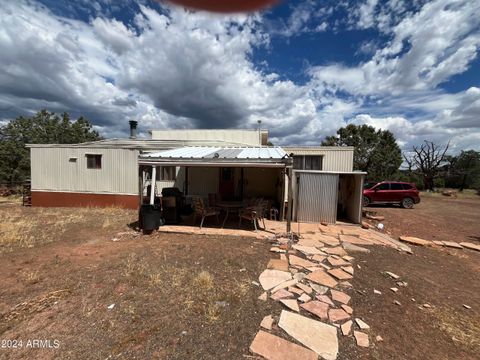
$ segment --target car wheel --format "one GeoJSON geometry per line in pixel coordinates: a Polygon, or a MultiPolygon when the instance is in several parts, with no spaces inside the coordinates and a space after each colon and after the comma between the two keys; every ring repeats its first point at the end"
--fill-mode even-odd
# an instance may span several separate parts
{"type": "Polygon", "coordinates": [[[370,200],[367,196],[363,196],[363,200],[362,201],[363,207],[366,207],[370,205],[370,200]]]}
{"type": "Polygon", "coordinates": [[[414,204],[414,202],[412,198],[404,198],[401,203],[401,206],[404,208],[409,209],[413,208],[414,204]]]}

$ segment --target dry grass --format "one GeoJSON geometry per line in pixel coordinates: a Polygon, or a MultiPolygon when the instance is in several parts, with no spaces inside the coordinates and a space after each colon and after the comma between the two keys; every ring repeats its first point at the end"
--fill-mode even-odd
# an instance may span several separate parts
{"type": "Polygon", "coordinates": [[[465,346],[475,349],[480,352],[480,339],[477,334],[480,334],[480,319],[473,314],[469,316],[465,315],[454,309],[438,309],[433,313],[439,324],[440,329],[447,333],[452,340],[465,346]]]}
{"type": "Polygon", "coordinates": [[[40,280],[40,276],[38,271],[32,271],[24,270],[20,272],[20,275],[23,280],[29,284],[34,284],[39,282],[40,280]]]}
{"type": "Polygon", "coordinates": [[[202,291],[207,291],[212,289],[214,285],[213,280],[213,276],[209,273],[206,271],[202,271],[195,277],[193,281],[193,285],[197,290],[202,291]]]}

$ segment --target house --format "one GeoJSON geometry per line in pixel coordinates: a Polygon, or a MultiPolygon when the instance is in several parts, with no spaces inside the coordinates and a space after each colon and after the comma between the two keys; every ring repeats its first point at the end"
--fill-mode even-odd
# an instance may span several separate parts
{"type": "Polygon", "coordinates": [[[207,198],[209,194],[219,194],[222,199],[241,199],[259,197],[268,199],[284,219],[290,207],[294,220],[336,222],[337,216],[355,222],[360,222],[362,174],[353,172],[353,148],[325,147],[268,147],[268,131],[227,129],[209,130],[151,130],[151,139],[137,139],[136,134],[136,122],[130,121],[131,135],[129,139],[111,139],[79,144],[30,144],[31,158],[31,188],[32,206],[115,206],[136,209],[146,195],[152,196],[160,195],[164,188],[176,187],[187,197],[196,195],[207,198]],[[153,195],[146,185],[150,184],[151,189],[152,178],[155,178],[153,195]],[[289,173],[292,180],[289,197],[289,173]]]}

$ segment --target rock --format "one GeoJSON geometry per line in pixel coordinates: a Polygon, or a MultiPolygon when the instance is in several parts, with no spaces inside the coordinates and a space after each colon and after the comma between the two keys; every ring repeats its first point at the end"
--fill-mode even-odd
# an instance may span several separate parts
{"type": "Polygon", "coordinates": [[[326,256],[322,255],[315,254],[314,256],[313,254],[312,260],[313,260],[319,263],[323,262],[325,260],[326,256]]]}
{"type": "Polygon", "coordinates": [[[468,242],[462,242],[459,244],[465,248],[467,248],[473,250],[480,251],[480,245],[468,242]]]}
{"type": "Polygon", "coordinates": [[[277,291],[270,296],[271,299],[277,301],[281,299],[292,298],[294,297],[293,293],[290,292],[284,289],[281,289],[277,291]]]}
{"type": "Polygon", "coordinates": [[[281,299],[280,302],[290,309],[294,311],[299,312],[299,308],[297,300],[293,299],[281,299]]]}
{"type": "Polygon", "coordinates": [[[346,242],[343,243],[343,248],[348,251],[354,252],[369,253],[370,251],[370,250],[363,247],[362,247],[346,242]]]}
{"type": "Polygon", "coordinates": [[[345,336],[349,335],[353,323],[352,320],[348,320],[348,321],[341,325],[341,330],[343,335],[345,336]]]}
{"type": "Polygon", "coordinates": [[[341,308],[350,315],[354,314],[353,313],[353,308],[350,307],[350,306],[343,304],[342,303],[341,308]]]}
{"type": "Polygon", "coordinates": [[[256,286],[260,286],[260,284],[258,282],[254,281],[251,282],[251,283],[256,286]]]}
{"type": "Polygon", "coordinates": [[[343,281],[339,283],[338,286],[344,288],[352,288],[353,286],[350,282],[346,281],[343,281]]]}
{"type": "Polygon", "coordinates": [[[329,246],[337,246],[340,244],[339,240],[332,236],[328,235],[323,235],[317,235],[316,238],[318,238],[320,241],[329,246]]]}
{"type": "Polygon", "coordinates": [[[351,298],[350,296],[342,292],[338,291],[331,289],[333,290],[330,290],[332,296],[332,300],[337,301],[343,304],[348,304],[351,298]]]}
{"type": "Polygon", "coordinates": [[[259,300],[263,301],[267,301],[267,292],[263,292],[258,298],[259,300]]]}
{"type": "Polygon", "coordinates": [[[379,335],[376,336],[376,341],[379,342],[383,342],[383,338],[379,335]]]}
{"type": "Polygon", "coordinates": [[[350,274],[346,272],[341,269],[337,268],[326,271],[331,275],[332,275],[339,280],[348,280],[353,278],[354,277],[350,274]]]}
{"type": "Polygon", "coordinates": [[[328,270],[332,269],[331,268],[329,265],[322,263],[320,263],[320,266],[325,269],[328,270]]]}
{"type": "Polygon", "coordinates": [[[301,283],[297,283],[299,284],[295,285],[306,293],[309,294],[311,294],[313,291],[311,287],[301,283]]]}
{"type": "MultiPolygon", "coordinates": [[[[335,327],[306,317],[301,315],[286,311],[282,311],[278,325],[296,340],[314,351],[324,359],[327,360],[335,360],[338,353],[338,346],[337,331],[335,327]]],[[[290,358],[293,359],[298,359],[297,355],[290,358]]]]}
{"type": "Polygon", "coordinates": [[[389,289],[392,291],[395,292],[399,291],[398,290],[398,288],[394,287],[393,287],[389,289]]]}
{"type": "Polygon", "coordinates": [[[443,241],[444,246],[455,248],[462,249],[464,248],[459,244],[455,242],[449,241],[443,241]]]}
{"type": "Polygon", "coordinates": [[[366,329],[370,329],[370,326],[364,322],[364,321],[359,318],[355,318],[355,321],[357,325],[358,325],[360,329],[364,330],[366,329]]]}
{"type": "Polygon", "coordinates": [[[305,303],[310,301],[313,299],[310,296],[304,293],[298,298],[298,301],[305,303]]]}
{"type": "Polygon", "coordinates": [[[306,279],[319,284],[333,288],[337,285],[337,281],[332,277],[322,270],[318,270],[307,275],[306,279]]]}
{"type": "Polygon", "coordinates": [[[271,330],[274,320],[272,316],[273,315],[268,315],[264,317],[260,325],[262,327],[268,330],[271,330]]]}
{"type": "Polygon", "coordinates": [[[287,272],[289,271],[289,268],[288,261],[277,259],[270,259],[267,265],[267,269],[271,269],[276,270],[287,272]]]}
{"type": "Polygon", "coordinates": [[[352,262],[354,259],[354,257],[347,255],[345,256],[342,257],[342,258],[347,261],[352,262]]]}
{"type": "Polygon", "coordinates": [[[370,227],[370,225],[368,223],[364,222],[362,222],[361,225],[361,227],[365,229],[369,229],[370,227]]]}
{"type": "Polygon", "coordinates": [[[299,244],[291,246],[295,249],[307,255],[313,255],[317,254],[322,255],[323,253],[323,252],[315,247],[298,245],[299,244]]]}
{"type": "Polygon", "coordinates": [[[293,279],[298,280],[296,281],[300,281],[303,280],[306,276],[306,274],[302,272],[298,272],[294,274],[293,279]]]}
{"type": "Polygon", "coordinates": [[[302,268],[315,267],[316,265],[316,263],[306,260],[294,255],[290,255],[289,258],[290,265],[304,267],[302,268]]]}
{"type": "Polygon", "coordinates": [[[391,272],[387,271],[383,272],[392,278],[394,279],[398,279],[401,277],[391,272]]]}
{"type": "Polygon", "coordinates": [[[422,305],[424,308],[431,308],[432,306],[430,304],[426,303],[422,305]]]}
{"type": "Polygon", "coordinates": [[[328,318],[328,313],[329,305],[325,303],[320,301],[314,300],[300,305],[300,307],[309,312],[317,316],[322,320],[327,320],[328,318]]]}
{"type": "Polygon", "coordinates": [[[384,216],[379,216],[371,215],[367,214],[366,216],[369,220],[370,219],[378,221],[382,221],[386,219],[385,218],[384,216]]]}
{"type": "Polygon", "coordinates": [[[443,241],[433,240],[433,243],[436,245],[440,246],[444,246],[444,242],[443,241]]]}
{"type": "Polygon", "coordinates": [[[335,306],[335,305],[330,298],[326,295],[316,295],[316,299],[329,305],[333,307],[335,306]]]}
{"type": "Polygon", "coordinates": [[[115,306],[114,302],[112,305],[111,303],[108,307],[107,305],[107,309],[112,310],[115,306]]]}
{"type": "Polygon", "coordinates": [[[335,267],[336,266],[346,266],[350,265],[350,263],[342,258],[338,259],[332,256],[329,256],[327,259],[327,261],[330,265],[335,267]]]}
{"type": "Polygon", "coordinates": [[[429,246],[433,245],[433,242],[415,237],[405,236],[400,236],[399,239],[401,241],[416,245],[423,246],[429,246]]]}
{"type": "Polygon", "coordinates": [[[271,247],[270,250],[271,252],[280,253],[286,253],[286,250],[284,249],[282,249],[278,247],[273,246],[275,247],[271,247]]]}
{"type": "Polygon", "coordinates": [[[401,306],[401,304],[398,300],[394,300],[394,304],[400,306],[401,306]]]}
{"type": "Polygon", "coordinates": [[[368,335],[359,331],[354,331],[354,336],[356,340],[357,345],[361,347],[369,347],[369,340],[368,335]]]}
{"type": "Polygon", "coordinates": [[[463,307],[467,309],[471,309],[471,306],[464,304],[463,303],[463,307]]]}
{"type": "Polygon", "coordinates": [[[328,290],[329,289],[328,287],[311,283],[313,284],[310,284],[312,289],[318,294],[321,295],[325,294],[328,290]]]}
{"type": "Polygon", "coordinates": [[[287,258],[286,254],[281,253],[280,256],[280,260],[283,260],[288,262],[288,258],[287,258]]]}
{"type": "Polygon", "coordinates": [[[346,272],[353,276],[354,274],[354,268],[351,266],[342,266],[341,269],[346,272]]]}
{"type": "Polygon", "coordinates": [[[269,290],[286,281],[291,279],[292,277],[290,273],[282,271],[277,270],[273,270],[267,269],[262,272],[259,277],[260,284],[261,284],[264,290],[269,290]]]}
{"type": "Polygon", "coordinates": [[[350,315],[342,309],[330,309],[328,312],[328,316],[331,322],[336,322],[348,319],[350,319],[350,315]]]}
{"type": "Polygon", "coordinates": [[[281,283],[272,289],[271,292],[273,293],[281,289],[287,288],[287,287],[296,285],[298,282],[299,281],[295,279],[291,279],[281,283]]]}
{"type": "Polygon", "coordinates": [[[382,295],[380,294],[382,294],[381,291],[375,289],[373,290],[374,294],[382,295]]]}
{"type": "MultiPolygon", "coordinates": [[[[291,286],[286,289],[290,292],[294,293],[298,295],[302,295],[304,292],[304,291],[295,286],[291,286]]],[[[296,284],[297,286],[299,285],[297,284],[296,284]]]]}
{"type": "Polygon", "coordinates": [[[318,356],[315,352],[271,334],[264,331],[260,330],[255,337],[250,347],[250,351],[255,354],[259,355],[268,360],[288,360],[292,359],[311,360],[317,360],[318,356]]]}
{"type": "Polygon", "coordinates": [[[331,248],[323,248],[323,251],[328,254],[333,255],[331,254],[335,255],[344,256],[348,254],[346,252],[342,247],[338,246],[337,247],[331,248]]]}

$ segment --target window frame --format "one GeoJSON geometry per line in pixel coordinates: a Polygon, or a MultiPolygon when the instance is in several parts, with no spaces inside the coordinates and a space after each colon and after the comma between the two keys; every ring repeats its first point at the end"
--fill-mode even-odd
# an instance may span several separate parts
{"type": "Polygon", "coordinates": [[[293,155],[293,169],[296,170],[322,171],[323,169],[323,155],[293,155]],[[312,163],[317,162],[319,168],[315,169],[316,168],[312,168],[312,163]],[[307,167],[307,163],[309,164],[308,169],[307,167]]]}
{"type": "Polygon", "coordinates": [[[101,170],[102,168],[102,159],[103,155],[101,154],[85,154],[86,160],[86,168],[89,170],[101,170]],[[90,166],[92,165],[92,158],[93,160],[94,166],[90,166]]]}

